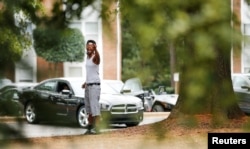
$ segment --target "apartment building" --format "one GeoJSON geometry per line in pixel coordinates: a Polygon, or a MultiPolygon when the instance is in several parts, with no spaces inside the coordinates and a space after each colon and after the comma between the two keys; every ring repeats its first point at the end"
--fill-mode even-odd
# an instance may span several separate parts
{"type": "MultiPolygon", "coordinates": [[[[101,59],[100,70],[100,74],[101,78],[106,79],[121,79],[121,49],[120,32],[119,13],[114,13],[109,17],[113,17],[107,22],[106,20],[104,23],[100,17],[100,12],[97,10],[101,10],[101,0],[99,0],[93,5],[89,6],[84,9],[82,13],[82,20],[72,20],[70,27],[80,29],[86,42],[89,39],[94,39],[97,43],[97,48],[100,54],[101,59]]],[[[48,62],[41,57],[37,56],[34,49],[32,47],[24,52],[22,60],[9,68],[5,75],[14,82],[39,82],[45,79],[53,77],[85,77],[85,61],[79,62],[70,62],[58,63],[56,64],[48,62]]],[[[46,6],[46,8],[51,9],[51,0],[45,0],[43,1],[46,6]]],[[[113,10],[118,9],[118,5],[119,4],[115,3],[110,6],[110,10],[116,12],[113,10]]],[[[30,26],[29,30],[32,32],[33,26],[30,26]]]]}
{"type": "Polygon", "coordinates": [[[232,72],[235,73],[250,73],[250,5],[246,3],[246,0],[231,0],[232,8],[232,9],[236,14],[240,22],[240,26],[236,26],[236,28],[239,28],[244,38],[244,39],[242,42],[240,49],[232,49],[231,66],[232,72]]]}
{"type": "MultiPolygon", "coordinates": [[[[121,79],[121,41],[120,22],[119,13],[114,13],[110,22],[109,22],[111,26],[108,27],[100,17],[100,13],[93,8],[93,6],[88,6],[82,13],[82,20],[73,20],[70,27],[77,28],[81,30],[84,36],[85,40],[92,39],[96,40],[99,52],[101,57],[100,74],[101,78],[106,79],[121,79]]],[[[55,66],[55,64],[47,62],[42,58],[37,56],[33,48],[24,52],[23,59],[15,64],[15,66],[10,67],[10,70],[5,74],[14,82],[38,82],[45,79],[52,77],[85,77],[85,61],[81,62],[68,62],[60,63],[55,66]],[[53,71],[57,71],[56,76],[50,74],[53,74],[53,71]]],[[[232,49],[231,66],[232,72],[239,73],[249,73],[250,71],[250,29],[250,5],[247,4],[245,0],[231,0],[232,7],[232,11],[236,13],[241,23],[238,27],[241,31],[244,36],[244,40],[240,49],[232,49]]],[[[112,10],[118,9],[118,3],[114,3],[110,8],[112,10]]],[[[50,9],[50,0],[44,0],[44,2],[50,9]]],[[[94,7],[100,7],[101,0],[98,0],[94,7]]]]}

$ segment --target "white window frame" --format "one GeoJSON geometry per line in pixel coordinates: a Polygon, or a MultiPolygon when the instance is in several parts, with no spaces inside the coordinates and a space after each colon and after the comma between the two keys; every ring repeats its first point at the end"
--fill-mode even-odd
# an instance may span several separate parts
{"type": "Polygon", "coordinates": [[[241,0],[241,21],[242,19],[241,27],[242,35],[244,36],[244,40],[242,42],[241,62],[241,72],[244,73],[249,73],[250,71],[250,58],[249,60],[250,54],[250,5],[247,4],[245,0],[241,0]]]}
{"type": "MultiPolygon", "coordinates": [[[[75,28],[77,28],[81,30],[83,34],[85,42],[90,39],[91,39],[95,40],[97,43],[97,47],[100,54],[101,60],[103,51],[102,47],[102,22],[99,16],[99,11],[95,10],[97,8],[93,8],[93,6],[88,6],[90,7],[85,8],[83,12],[82,13],[81,20],[75,20],[71,23],[70,27],[75,28]],[[97,25],[96,26],[93,30],[89,30],[87,25],[92,23],[97,25]]],[[[64,65],[64,76],[67,77],[75,77],[76,75],[71,72],[70,73],[70,68],[74,68],[73,69],[77,68],[81,69],[81,71],[82,73],[77,76],[85,78],[86,74],[85,66],[86,52],[85,53],[85,56],[83,62],[65,62],[64,65]]],[[[100,77],[103,78],[103,63],[101,63],[100,66],[100,77]]],[[[101,3],[99,2],[102,2],[98,0],[97,2],[101,3]]],[[[83,50],[87,51],[86,50],[86,49],[83,50]]]]}

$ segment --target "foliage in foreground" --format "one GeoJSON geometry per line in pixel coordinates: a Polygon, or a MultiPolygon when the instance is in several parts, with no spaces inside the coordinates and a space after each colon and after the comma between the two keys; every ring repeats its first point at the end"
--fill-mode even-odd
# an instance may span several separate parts
{"type": "MultiPolygon", "coordinates": [[[[159,53],[154,47],[155,43],[165,42],[169,45],[173,45],[175,50],[178,61],[178,68],[180,75],[179,99],[172,115],[174,117],[181,113],[193,115],[200,114],[212,114],[215,123],[223,122],[228,119],[240,117],[244,115],[237,105],[237,101],[232,88],[230,64],[231,52],[232,45],[239,45],[241,40],[238,31],[233,30],[231,24],[232,18],[231,5],[230,1],[204,0],[191,0],[187,1],[177,0],[172,0],[156,2],[148,0],[142,1],[138,0],[132,1],[121,0],[121,7],[122,17],[130,22],[130,28],[141,50],[141,54],[144,60],[153,63],[157,60],[153,57],[159,53]]],[[[150,74],[147,70],[138,72],[138,76],[144,76],[150,74]]],[[[165,46],[165,50],[170,50],[169,46],[165,46]]],[[[162,77],[166,74],[161,73],[162,77]]]]}

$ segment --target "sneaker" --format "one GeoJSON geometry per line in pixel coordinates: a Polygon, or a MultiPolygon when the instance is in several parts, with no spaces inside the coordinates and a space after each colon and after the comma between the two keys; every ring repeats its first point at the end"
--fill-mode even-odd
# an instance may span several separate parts
{"type": "Polygon", "coordinates": [[[90,134],[100,134],[100,131],[94,128],[90,130],[90,134]]]}
{"type": "Polygon", "coordinates": [[[84,134],[91,134],[91,130],[87,130],[84,134]]]}
{"type": "Polygon", "coordinates": [[[88,135],[92,134],[93,135],[100,134],[100,131],[97,131],[97,130],[93,128],[94,129],[89,130],[88,128],[87,130],[84,134],[88,135]]]}
{"type": "Polygon", "coordinates": [[[87,127],[87,131],[83,134],[91,134],[91,129],[94,127],[92,125],[88,125],[87,127]]]}

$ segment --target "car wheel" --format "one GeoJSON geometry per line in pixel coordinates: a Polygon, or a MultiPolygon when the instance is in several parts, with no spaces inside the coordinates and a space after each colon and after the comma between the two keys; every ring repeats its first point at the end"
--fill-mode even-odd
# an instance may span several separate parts
{"type": "Polygon", "coordinates": [[[38,123],[37,112],[36,114],[36,109],[33,103],[32,104],[31,102],[27,104],[25,110],[25,116],[28,123],[33,123],[31,124],[38,123]]]}
{"type": "Polygon", "coordinates": [[[86,110],[84,106],[81,106],[78,111],[77,118],[78,123],[80,127],[86,127],[88,124],[88,116],[86,110]]]}
{"type": "Polygon", "coordinates": [[[162,105],[158,104],[157,104],[153,106],[152,111],[155,112],[164,112],[164,107],[162,105]]]}

